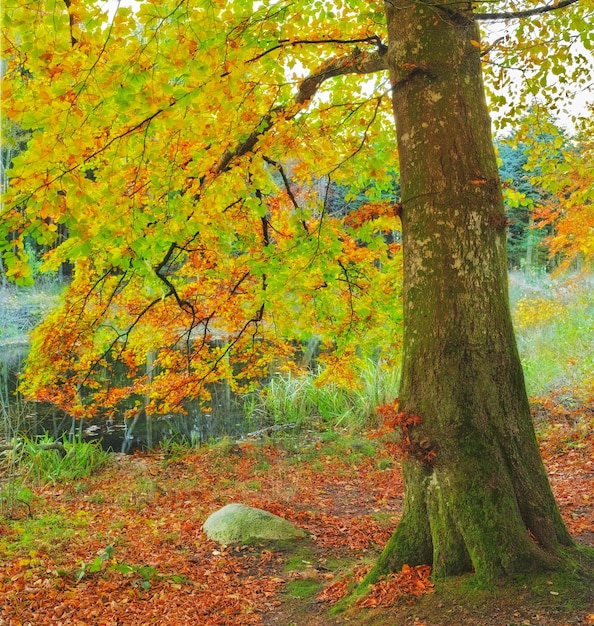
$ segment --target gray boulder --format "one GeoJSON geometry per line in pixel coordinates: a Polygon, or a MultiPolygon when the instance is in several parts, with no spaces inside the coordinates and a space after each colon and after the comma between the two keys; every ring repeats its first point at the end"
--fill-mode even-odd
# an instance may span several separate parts
{"type": "Polygon", "coordinates": [[[203,530],[210,539],[224,545],[235,543],[247,543],[257,540],[280,541],[306,537],[305,532],[286,520],[264,510],[240,504],[229,504],[209,516],[203,526],[203,530]]]}

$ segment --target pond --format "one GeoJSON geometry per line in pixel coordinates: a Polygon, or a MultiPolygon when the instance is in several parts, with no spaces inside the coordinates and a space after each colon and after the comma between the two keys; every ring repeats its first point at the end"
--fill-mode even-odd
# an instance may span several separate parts
{"type": "Polygon", "coordinates": [[[28,342],[21,340],[0,342],[0,439],[8,440],[20,434],[32,437],[50,436],[56,440],[81,438],[87,441],[99,440],[103,448],[126,453],[154,447],[164,440],[186,441],[196,445],[225,436],[238,438],[257,428],[243,413],[243,398],[235,395],[226,383],[211,385],[209,389],[212,397],[211,405],[207,410],[197,402],[189,402],[186,407],[187,414],[149,416],[143,411],[133,418],[78,420],[51,405],[35,402],[26,402],[17,391],[19,376],[25,362],[28,351],[28,342]]]}

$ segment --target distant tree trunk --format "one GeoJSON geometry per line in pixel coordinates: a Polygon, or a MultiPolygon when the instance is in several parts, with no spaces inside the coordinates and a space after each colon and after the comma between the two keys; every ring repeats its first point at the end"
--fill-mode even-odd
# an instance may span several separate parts
{"type": "MultiPolygon", "coordinates": [[[[153,422],[152,415],[148,409],[150,402],[150,396],[148,390],[144,397],[144,411],[146,423],[146,433],[147,447],[149,450],[153,448],[153,422]]],[[[154,350],[150,350],[147,354],[146,361],[146,372],[149,390],[152,383],[154,375],[156,355],[154,350]]]]}
{"type": "Polygon", "coordinates": [[[572,544],[553,497],[537,445],[510,316],[507,287],[505,216],[482,79],[478,27],[457,1],[435,5],[394,0],[386,4],[389,29],[389,57],[401,174],[404,263],[404,352],[399,408],[405,416],[420,416],[420,424],[412,429],[409,459],[403,462],[406,491],[403,518],[367,582],[403,564],[432,563],[436,575],[473,571],[488,579],[516,572],[544,569],[557,563],[559,546],[572,544]]]}
{"type": "Polygon", "coordinates": [[[534,224],[534,215],[532,211],[530,211],[529,216],[529,221],[526,234],[526,247],[525,266],[528,270],[532,270],[533,260],[534,238],[533,232],[534,224]]]}

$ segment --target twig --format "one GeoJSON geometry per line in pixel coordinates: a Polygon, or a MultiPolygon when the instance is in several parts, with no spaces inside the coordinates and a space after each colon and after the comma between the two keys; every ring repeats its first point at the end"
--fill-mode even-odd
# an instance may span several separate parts
{"type": "Polygon", "coordinates": [[[474,19],[481,21],[515,19],[520,19],[546,13],[567,7],[578,2],[580,0],[561,0],[561,1],[535,8],[521,11],[513,12],[487,13],[478,13],[474,14],[474,19]]]}

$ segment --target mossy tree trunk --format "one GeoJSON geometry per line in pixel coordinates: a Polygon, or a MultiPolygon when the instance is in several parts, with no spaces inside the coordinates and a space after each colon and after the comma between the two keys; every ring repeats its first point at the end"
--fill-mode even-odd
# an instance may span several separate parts
{"type": "Polygon", "coordinates": [[[401,174],[404,263],[404,355],[399,409],[406,415],[420,417],[420,424],[411,429],[410,457],[403,462],[406,490],[403,518],[367,582],[403,564],[432,563],[436,575],[473,571],[485,578],[547,568],[557,562],[560,546],[573,544],[556,506],[537,446],[509,311],[507,285],[505,217],[482,79],[478,29],[469,9],[463,13],[460,3],[429,4],[392,0],[386,3],[389,32],[389,57],[401,174]]]}

